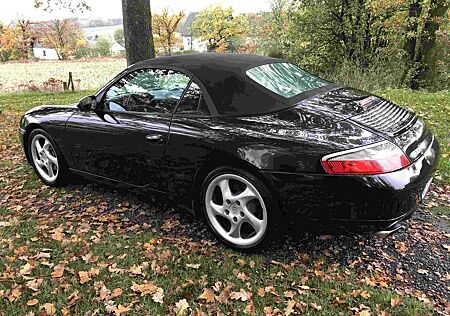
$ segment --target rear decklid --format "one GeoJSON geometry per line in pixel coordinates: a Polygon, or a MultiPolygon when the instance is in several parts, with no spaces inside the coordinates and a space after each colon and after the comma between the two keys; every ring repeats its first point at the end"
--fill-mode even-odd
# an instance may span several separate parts
{"type": "Polygon", "coordinates": [[[326,117],[334,122],[346,121],[355,123],[360,126],[395,143],[401,148],[411,161],[414,161],[422,155],[429,147],[433,141],[433,136],[422,120],[420,120],[414,112],[379,97],[354,89],[345,87],[336,89],[303,101],[296,105],[296,109],[313,113],[326,117]]]}
{"type": "Polygon", "coordinates": [[[400,107],[388,101],[378,97],[356,89],[345,87],[340,88],[321,94],[300,102],[297,106],[300,109],[324,115],[336,122],[348,119],[375,131],[390,136],[394,136],[401,133],[412,125],[416,119],[416,115],[412,112],[406,109],[400,107]]]}

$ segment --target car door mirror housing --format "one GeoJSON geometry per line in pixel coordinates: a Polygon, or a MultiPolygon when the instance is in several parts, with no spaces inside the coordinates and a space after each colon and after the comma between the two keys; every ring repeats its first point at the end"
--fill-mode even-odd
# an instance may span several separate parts
{"type": "Polygon", "coordinates": [[[77,107],[82,111],[94,111],[96,108],[97,103],[96,102],[96,97],[94,96],[88,96],[83,98],[78,102],[77,107]]]}

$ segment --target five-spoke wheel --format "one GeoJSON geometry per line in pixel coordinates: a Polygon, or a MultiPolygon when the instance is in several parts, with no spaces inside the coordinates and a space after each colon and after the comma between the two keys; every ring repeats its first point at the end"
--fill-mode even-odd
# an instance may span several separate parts
{"type": "Polygon", "coordinates": [[[214,232],[222,239],[231,245],[237,248],[251,248],[260,243],[266,234],[268,226],[268,217],[267,206],[261,192],[257,189],[257,185],[252,183],[252,180],[257,183],[257,179],[250,179],[241,174],[228,172],[226,173],[219,173],[210,179],[204,195],[205,210],[207,218],[214,232]]]}
{"type": "Polygon", "coordinates": [[[33,166],[41,180],[48,185],[56,186],[62,184],[66,180],[69,173],[64,160],[52,137],[45,131],[40,129],[36,129],[32,131],[28,137],[28,149],[27,147],[28,156],[33,166]]]}
{"type": "Polygon", "coordinates": [[[49,182],[55,181],[58,175],[59,167],[57,156],[55,150],[49,140],[42,134],[38,134],[32,139],[31,144],[31,152],[33,161],[37,170],[42,177],[49,182]]]}

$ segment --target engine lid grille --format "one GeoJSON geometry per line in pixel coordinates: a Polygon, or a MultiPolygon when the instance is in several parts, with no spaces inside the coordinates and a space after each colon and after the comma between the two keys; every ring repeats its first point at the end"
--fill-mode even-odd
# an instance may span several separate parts
{"type": "Polygon", "coordinates": [[[413,123],[417,116],[411,111],[398,106],[388,101],[383,100],[379,103],[371,107],[367,110],[360,114],[352,117],[351,120],[355,121],[361,124],[369,127],[375,130],[394,136],[399,134],[413,123]]]}

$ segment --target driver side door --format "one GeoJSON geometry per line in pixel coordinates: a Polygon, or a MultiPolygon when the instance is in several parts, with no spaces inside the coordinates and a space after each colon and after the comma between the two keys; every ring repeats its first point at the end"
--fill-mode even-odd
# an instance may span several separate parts
{"type": "Polygon", "coordinates": [[[76,170],[122,182],[139,186],[147,186],[157,191],[160,187],[159,173],[168,139],[171,119],[175,108],[190,80],[188,76],[180,72],[167,69],[141,69],[126,75],[110,86],[101,102],[97,106],[96,110],[87,112],[79,111],[70,117],[66,125],[66,142],[70,147],[72,165],[76,170]]]}

